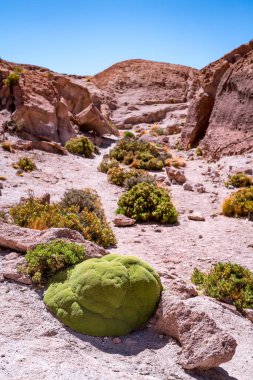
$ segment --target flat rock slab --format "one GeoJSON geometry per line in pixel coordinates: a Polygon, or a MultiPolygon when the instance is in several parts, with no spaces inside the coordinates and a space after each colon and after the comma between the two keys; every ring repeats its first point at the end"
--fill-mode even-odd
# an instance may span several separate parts
{"type": "Polygon", "coordinates": [[[75,242],[83,245],[86,251],[86,256],[90,258],[95,257],[99,257],[103,256],[108,253],[105,249],[89,241],[85,240],[79,232],[66,228],[51,228],[47,230],[35,230],[21,227],[7,223],[0,218],[0,246],[11,249],[21,252],[26,252],[39,244],[43,243],[47,243],[55,239],[65,239],[69,241],[75,242]]]}
{"type": "Polygon", "coordinates": [[[205,221],[205,217],[200,213],[202,212],[193,212],[193,213],[188,215],[188,219],[190,220],[197,221],[205,221]]]}

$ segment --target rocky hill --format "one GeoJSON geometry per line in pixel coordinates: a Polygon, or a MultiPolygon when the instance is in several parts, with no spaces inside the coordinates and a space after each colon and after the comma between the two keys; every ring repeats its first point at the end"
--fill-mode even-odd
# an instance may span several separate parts
{"type": "Polygon", "coordinates": [[[199,144],[205,155],[214,159],[225,154],[241,153],[252,150],[252,119],[253,109],[252,94],[253,72],[252,55],[253,41],[241,46],[199,71],[185,66],[141,60],[131,60],[118,63],[93,77],[70,76],[56,73],[40,67],[28,65],[19,65],[0,60],[0,132],[14,130],[24,139],[39,141],[52,141],[63,144],[70,138],[83,131],[92,131],[97,135],[118,134],[117,128],[127,129],[137,125],[144,128],[157,122],[161,128],[170,128],[173,133],[182,131],[182,144],[186,149],[199,144]],[[11,86],[4,86],[6,78],[16,70],[20,79],[11,86]]]}

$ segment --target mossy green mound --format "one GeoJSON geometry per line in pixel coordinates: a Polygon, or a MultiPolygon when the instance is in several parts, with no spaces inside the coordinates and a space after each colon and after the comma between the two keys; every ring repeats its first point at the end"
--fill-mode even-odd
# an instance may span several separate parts
{"type": "Polygon", "coordinates": [[[54,276],[44,296],[44,302],[49,308],[59,319],[63,323],[78,332],[95,336],[117,336],[124,335],[141,326],[151,317],[158,303],[162,288],[159,276],[147,263],[133,256],[122,256],[114,254],[110,254],[100,259],[89,259],[77,265],[71,270],[64,271],[54,276]]]}

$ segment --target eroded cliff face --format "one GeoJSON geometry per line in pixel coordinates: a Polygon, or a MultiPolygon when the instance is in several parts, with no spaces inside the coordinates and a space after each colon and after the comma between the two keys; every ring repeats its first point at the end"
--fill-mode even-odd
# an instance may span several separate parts
{"type": "Polygon", "coordinates": [[[252,62],[253,40],[228,53],[220,59],[212,63],[201,70],[199,76],[199,87],[197,92],[190,105],[185,126],[182,133],[182,143],[185,148],[195,145],[199,143],[205,155],[211,158],[217,158],[222,155],[229,154],[236,154],[251,150],[253,142],[252,115],[253,111],[252,94],[252,62]]]}
{"type": "Polygon", "coordinates": [[[252,116],[253,112],[252,95],[252,68],[253,40],[229,53],[199,71],[185,66],[141,60],[130,60],[118,63],[93,77],[87,77],[59,74],[40,67],[29,65],[18,65],[0,60],[0,131],[13,129],[19,136],[31,141],[53,141],[63,145],[70,138],[83,131],[92,131],[97,135],[113,134],[118,135],[118,129],[127,129],[137,125],[145,128],[157,122],[161,128],[170,128],[178,133],[182,130],[181,140],[184,148],[200,145],[205,156],[215,159],[226,154],[234,154],[251,151],[253,143],[252,133],[252,116]],[[4,81],[16,67],[21,68],[19,83],[13,86],[4,86],[4,81]]]}
{"type": "Polygon", "coordinates": [[[110,124],[110,120],[102,114],[100,107],[101,106],[103,97],[97,88],[84,77],[72,77],[55,73],[43,68],[27,65],[17,65],[0,60],[0,128],[5,129],[12,128],[23,138],[34,141],[53,141],[63,144],[72,137],[76,135],[79,130],[91,130],[95,132],[99,135],[108,134],[117,134],[117,130],[110,124]],[[4,81],[17,67],[20,71],[18,84],[13,85],[5,85],[4,81]]]}

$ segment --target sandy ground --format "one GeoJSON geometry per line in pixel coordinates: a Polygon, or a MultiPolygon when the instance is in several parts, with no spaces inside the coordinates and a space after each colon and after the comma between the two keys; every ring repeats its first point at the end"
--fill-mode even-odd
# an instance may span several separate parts
{"type": "MultiPolygon", "coordinates": [[[[236,338],[238,345],[236,354],[232,360],[218,368],[201,373],[184,371],[177,363],[177,355],[180,348],[173,339],[159,336],[148,328],[131,334],[118,344],[113,343],[112,339],[93,338],[76,334],[65,328],[47,312],[41,300],[41,295],[31,288],[10,282],[0,283],[0,380],[43,379],[164,379],[171,380],[198,379],[253,380],[253,324],[244,318],[231,312],[216,303],[213,312],[219,323],[236,338]]],[[[253,270],[253,223],[247,220],[227,218],[219,214],[222,200],[230,191],[224,185],[230,167],[253,166],[253,155],[224,158],[217,163],[209,164],[201,158],[187,161],[185,172],[187,179],[194,184],[201,183],[206,187],[206,193],[184,191],[181,185],[172,185],[171,190],[174,202],[179,212],[179,225],[170,227],[151,224],[139,225],[129,228],[113,228],[118,241],[118,246],[109,251],[118,253],[136,255],[146,260],[158,270],[165,285],[169,279],[178,276],[188,280],[195,265],[206,270],[217,261],[231,261],[244,265],[253,270]],[[206,218],[205,222],[189,221],[188,216],[190,210],[201,211],[206,218]],[[206,174],[209,166],[213,176],[206,174]]],[[[97,171],[98,164],[107,150],[101,148],[101,155],[91,160],[70,155],[62,156],[35,151],[26,154],[35,160],[38,170],[22,177],[17,176],[11,164],[25,154],[21,152],[13,154],[0,150],[0,175],[7,177],[0,199],[0,209],[7,208],[27,194],[27,189],[33,189],[37,197],[49,191],[52,201],[58,201],[66,189],[90,187],[96,189],[102,200],[108,220],[113,219],[121,189],[108,183],[106,175],[97,171]]],[[[0,259],[7,252],[2,249],[0,259]]],[[[179,153],[186,157],[186,153],[179,153]]]]}

